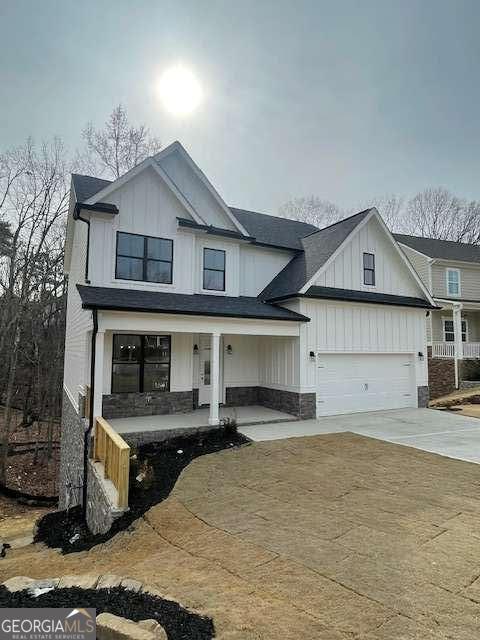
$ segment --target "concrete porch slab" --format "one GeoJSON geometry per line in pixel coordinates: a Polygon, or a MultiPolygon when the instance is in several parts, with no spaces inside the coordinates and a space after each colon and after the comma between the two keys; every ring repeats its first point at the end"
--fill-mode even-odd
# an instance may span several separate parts
{"type": "MultiPolygon", "coordinates": [[[[150,433],[159,432],[159,434],[167,432],[174,432],[178,430],[197,429],[203,429],[208,428],[209,408],[207,407],[187,413],[157,415],[111,419],[107,420],[113,428],[120,434],[150,433]]],[[[292,415],[261,406],[227,407],[220,407],[220,419],[228,417],[235,417],[238,425],[242,426],[275,423],[290,422],[296,418],[292,415]]]]}

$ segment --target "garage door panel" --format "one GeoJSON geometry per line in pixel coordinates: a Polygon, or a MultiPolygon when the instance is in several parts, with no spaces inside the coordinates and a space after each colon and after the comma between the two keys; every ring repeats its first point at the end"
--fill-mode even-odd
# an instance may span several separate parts
{"type": "Polygon", "coordinates": [[[317,415],[326,415],[407,407],[414,406],[412,356],[403,354],[333,354],[318,356],[317,369],[317,415]]]}

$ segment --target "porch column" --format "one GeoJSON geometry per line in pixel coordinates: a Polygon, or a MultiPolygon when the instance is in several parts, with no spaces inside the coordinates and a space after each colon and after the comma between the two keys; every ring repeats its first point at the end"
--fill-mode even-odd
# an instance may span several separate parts
{"type": "Polygon", "coordinates": [[[96,335],[95,352],[95,374],[94,372],[95,379],[94,396],[93,401],[94,417],[98,417],[102,416],[103,379],[104,359],[104,339],[105,333],[103,330],[99,330],[96,335]]]}
{"type": "Polygon", "coordinates": [[[220,351],[220,333],[212,333],[211,336],[211,393],[210,404],[209,425],[214,426],[219,425],[219,397],[220,351]]]}
{"type": "Polygon", "coordinates": [[[462,303],[454,303],[452,310],[453,318],[454,337],[455,349],[455,384],[456,388],[459,388],[459,368],[458,361],[463,359],[463,351],[462,332],[461,321],[462,303]]]}

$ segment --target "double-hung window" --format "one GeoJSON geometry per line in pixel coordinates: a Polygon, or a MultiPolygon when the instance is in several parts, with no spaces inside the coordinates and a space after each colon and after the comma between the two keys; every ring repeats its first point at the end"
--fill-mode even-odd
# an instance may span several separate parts
{"type": "Polygon", "coordinates": [[[172,239],[157,238],[121,232],[117,232],[116,266],[116,278],[123,279],[168,284],[172,284],[173,243],[172,239]]]}
{"type": "Polygon", "coordinates": [[[454,296],[460,296],[460,271],[457,269],[446,269],[447,295],[454,296]]]}
{"type": "Polygon", "coordinates": [[[204,248],[203,255],[203,289],[210,290],[225,291],[225,251],[207,248],[204,248]]]}
{"type": "Polygon", "coordinates": [[[171,336],[157,335],[147,335],[113,334],[112,388],[112,393],[135,392],[168,391],[170,386],[171,336]]]}
{"type": "Polygon", "coordinates": [[[375,286],[375,255],[372,253],[368,253],[364,252],[363,255],[363,281],[364,285],[375,286]]]}
{"type": "MultiPolygon", "coordinates": [[[[455,338],[454,329],[454,324],[453,320],[443,319],[444,333],[444,342],[454,342],[455,338]]],[[[467,320],[461,320],[461,325],[462,343],[467,341],[467,320]]]]}

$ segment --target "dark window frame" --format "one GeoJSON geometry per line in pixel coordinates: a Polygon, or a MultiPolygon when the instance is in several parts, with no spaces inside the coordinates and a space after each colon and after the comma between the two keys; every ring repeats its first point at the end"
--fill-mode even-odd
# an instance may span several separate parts
{"type": "Polygon", "coordinates": [[[152,334],[114,333],[112,336],[112,352],[111,375],[111,394],[134,393],[152,393],[156,392],[163,393],[170,392],[171,378],[171,366],[172,360],[171,335],[165,334],[152,334]],[[118,391],[114,389],[114,373],[113,368],[115,364],[129,364],[124,362],[115,361],[115,341],[117,337],[121,337],[124,336],[130,336],[136,338],[140,338],[141,350],[140,348],[141,356],[138,363],[130,363],[139,365],[139,378],[138,391],[118,391]],[[168,372],[168,383],[167,388],[163,391],[154,390],[148,391],[144,391],[144,378],[145,364],[167,364],[163,363],[145,362],[145,337],[166,338],[168,339],[169,349],[168,372]]]}
{"type": "Polygon", "coordinates": [[[174,251],[174,246],[173,239],[169,238],[165,238],[121,231],[117,231],[116,236],[116,252],[115,275],[115,279],[127,280],[141,282],[147,282],[155,284],[173,284],[173,273],[174,251]],[[120,234],[131,236],[141,237],[144,241],[143,246],[143,257],[119,254],[119,238],[120,234]],[[125,258],[129,259],[142,260],[142,279],[130,278],[118,275],[118,258],[125,258]],[[171,249],[171,261],[148,257],[148,239],[157,240],[162,240],[170,243],[171,249]],[[170,276],[169,280],[165,282],[161,282],[154,280],[149,280],[147,277],[149,262],[161,262],[170,265],[170,276]]]}
{"type": "Polygon", "coordinates": [[[225,292],[226,288],[226,251],[224,250],[208,247],[203,247],[203,289],[210,291],[221,291],[225,292]],[[214,251],[223,254],[223,269],[220,269],[205,267],[205,251],[214,251]],[[217,288],[207,287],[205,280],[206,271],[214,271],[223,274],[223,288],[217,288]]]}
{"type": "MultiPolygon", "coordinates": [[[[442,318],[444,342],[451,343],[455,342],[454,321],[447,318],[442,318]],[[451,329],[447,329],[446,323],[451,323],[451,329]],[[447,338],[447,333],[450,337],[451,334],[451,338],[447,338]]],[[[467,342],[468,334],[468,320],[465,318],[461,318],[461,326],[462,342],[465,343],[467,342]]]]}
{"type": "Polygon", "coordinates": [[[363,284],[366,286],[376,286],[376,269],[375,254],[370,252],[363,252],[363,284]],[[365,258],[368,256],[373,259],[373,267],[368,267],[365,263],[365,258]],[[367,273],[371,275],[372,282],[367,282],[367,273]]]}

